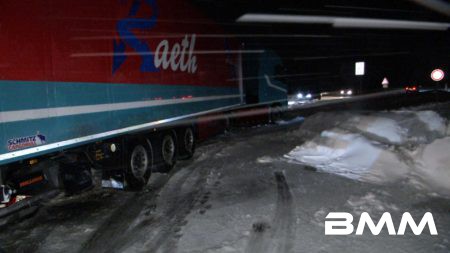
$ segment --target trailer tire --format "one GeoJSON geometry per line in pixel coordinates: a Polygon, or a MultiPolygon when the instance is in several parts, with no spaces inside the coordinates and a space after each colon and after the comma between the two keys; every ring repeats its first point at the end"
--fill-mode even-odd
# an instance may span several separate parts
{"type": "Polygon", "coordinates": [[[179,142],[180,144],[179,148],[180,152],[179,151],[180,157],[181,159],[185,159],[186,160],[192,158],[195,152],[195,145],[196,143],[194,131],[192,127],[185,127],[181,133],[179,142]]]}
{"type": "Polygon", "coordinates": [[[162,162],[162,167],[161,172],[166,173],[170,171],[175,165],[177,160],[177,143],[175,134],[172,132],[167,132],[162,136],[160,146],[160,150],[162,162]]]}
{"type": "Polygon", "coordinates": [[[131,190],[141,190],[147,184],[151,174],[153,162],[153,151],[151,143],[148,139],[146,142],[138,142],[133,145],[132,144],[133,150],[129,153],[127,161],[127,168],[125,172],[125,180],[127,184],[127,188],[131,190]]]}

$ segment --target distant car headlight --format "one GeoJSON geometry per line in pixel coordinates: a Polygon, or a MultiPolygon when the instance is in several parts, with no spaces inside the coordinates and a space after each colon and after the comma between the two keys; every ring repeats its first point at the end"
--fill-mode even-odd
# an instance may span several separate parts
{"type": "Polygon", "coordinates": [[[344,89],[343,91],[342,89],[340,92],[341,95],[344,95],[345,93],[344,89]]]}
{"type": "Polygon", "coordinates": [[[347,93],[347,95],[352,95],[353,94],[352,90],[348,90],[347,93]]]}
{"type": "Polygon", "coordinates": [[[310,99],[311,97],[312,99],[312,95],[308,93],[306,96],[306,98],[310,99]]]}
{"type": "Polygon", "coordinates": [[[299,99],[303,98],[303,94],[302,93],[298,93],[300,94],[297,94],[297,98],[299,99]]]}

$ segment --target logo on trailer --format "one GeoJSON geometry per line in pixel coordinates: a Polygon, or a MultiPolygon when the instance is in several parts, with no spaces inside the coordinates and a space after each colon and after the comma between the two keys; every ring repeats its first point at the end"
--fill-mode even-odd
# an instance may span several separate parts
{"type": "Polygon", "coordinates": [[[128,53],[126,52],[127,48],[131,48],[141,59],[140,72],[159,72],[161,68],[165,70],[170,68],[173,71],[180,71],[194,74],[197,69],[197,58],[194,54],[194,51],[196,38],[195,34],[190,35],[185,35],[180,43],[174,43],[171,49],[168,39],[160,41],[156,48],[155,52],[152,51],[148,43],[138,38],[133,31],[137,29],[144,30],[151,30],[156,26],[158,18],[159,12],[158,6],[155,0],[134,0],[131,8],[127,17],[118,21],[116,28],[119,36],[119,40],[114,42],[113,46],[114,52],[112,70],[113,74],[120,68],[127,59],[128,53]],[[148,17],[138,17],[138,12],[141,8],[143,1],[152,8],[152,14],[148,17]]]}
{"type": "Polygon", "coordinates": [[[38,146],[42,145],[46,143],[46,137],[38,132],[36,135],[23,137],[15,138],[8,140],[7,145],[9,151],[13,151],[26,148],[38,146]]]}

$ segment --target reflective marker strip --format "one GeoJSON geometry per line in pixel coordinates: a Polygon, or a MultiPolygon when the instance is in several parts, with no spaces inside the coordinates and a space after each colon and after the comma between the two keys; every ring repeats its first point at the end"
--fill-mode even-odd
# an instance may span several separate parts
{"type": "Polygon", "coordinates": [[[12,111],[0,112],[0,123],[6,123],[29,120],[44,119],[56,117],[70,116],[95,113],[117,111],[121,110],[138,109],[157,106],[167,105],[171,105],[187,103],[199,102],[235,98],[240,98],[240,95],[224,95],[220,96],[211,96],[197,97],[185,99],[180,98],[174,99],[157,100],[147,101],[137,101],[131,102],[87,105],[62,107],[38,109],[33,109],[12,111]]]}

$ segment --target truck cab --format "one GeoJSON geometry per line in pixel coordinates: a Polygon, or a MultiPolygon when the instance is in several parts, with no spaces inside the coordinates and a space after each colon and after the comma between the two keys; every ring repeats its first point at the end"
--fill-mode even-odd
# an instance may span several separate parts
{"type": "Polygon", "coordinates": [[[287,107],[287,85],[278,79],[285,73],[285,68],[281,59],[273,50],[265,50],[262,54],[255,56],[254,55],[244,58],[244,78],[243,76],[244,84],[244,91],[247,104],[254,104],[277,105],[283,107],[287,107]]]}

